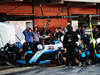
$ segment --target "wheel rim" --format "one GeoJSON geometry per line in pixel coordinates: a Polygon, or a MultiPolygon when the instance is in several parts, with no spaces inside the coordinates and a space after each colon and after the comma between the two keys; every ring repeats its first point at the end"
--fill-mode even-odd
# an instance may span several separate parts
{"type": "Polygon", "coordinates": [[[58,54],[58,63],[61,64],[63,63],[62,54],[60,51],[58,54]]]}

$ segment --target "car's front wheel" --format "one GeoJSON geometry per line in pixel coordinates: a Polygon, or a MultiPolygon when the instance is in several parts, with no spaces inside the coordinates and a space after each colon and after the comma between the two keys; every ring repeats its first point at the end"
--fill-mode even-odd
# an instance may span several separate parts
{"type": "Polygon", "coordinates": [[[54,53],[54,61],[55,59],[58,65],[59,65],[63,64],[64,61],[62,57],[63,57],[61,52],[59,51],[58,51],[54,53]]]}

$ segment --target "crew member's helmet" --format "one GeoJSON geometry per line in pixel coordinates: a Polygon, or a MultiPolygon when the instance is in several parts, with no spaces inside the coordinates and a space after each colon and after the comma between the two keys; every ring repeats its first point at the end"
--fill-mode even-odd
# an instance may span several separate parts
{"type": "Polygon", "coordinates": [[[100,42],[100,38],[97,38],[96,43],[99,44],[100,42]]]}
{"type": "Polygon", "coordinates": [[[3,48],[5,46],[1,45],[0,44],[0,48],[3,48]]]}
{"type": "Polygon", "coordinates": [[[81,37],[78,33],[77,35],[80,40],[81,38],[81,37]]]}
{"type": "Polygon", "coordinates": [[[12,46],[16,43],[12,40],[10,40],[9,43],[10,47],[14,47],[12,46]]]}
{"type": "Polygon", "coordinates": [[[93,41],[91,39],[90,44],[94,42],[94,44],[96,44],[96,40],[94,38],[93,41]]]}
{"type": "Polygon", "coordinates": [[[79,42],[76,42],[76,46],[79,46],[80,45],[79,42]]]}
{"type": "Polygon", "coordinates": [[[1,52],[2,51],[4,51],[4,46],[2,44],[0,47],[1,52]]]}

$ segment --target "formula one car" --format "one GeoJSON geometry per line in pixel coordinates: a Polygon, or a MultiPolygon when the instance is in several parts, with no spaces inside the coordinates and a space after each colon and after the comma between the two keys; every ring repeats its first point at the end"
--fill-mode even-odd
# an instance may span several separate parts
{"type": "Polygon", "coordinates": [[[59,41],[52,41],[50,45],[42,45],[40,44],[36,47],[38,47],[38,50],[35,54],[31,51],[27,51],[23,57],[24,60],[17,60],[17,63],[20,64],[26,64],[30,65],[37,64],[49,63],[53,63],[51,62],[54,61],[59,65],[60,65],[63,63],[62,54],[63,50],[64,52],[63,44],[59,41]]]}
{"type": "MultiPolygon", "coordinates": [[[[49,45],[44,45],[43,49],[40,44],[40,48],[41,46],[40,50],[38,47],[39,51],[38,50],[29,62],[32,63],[40,64],[45,63],[49,63],[53,60],[56,61],[57,64],[61,65],[63,63],[62,54],[63,50],[64,50],[61,42],[59,41],[51,41],[53,42],[49,45]]],[[[38,44],[38,46],[39,46],[39,45],[38,44]]]]}

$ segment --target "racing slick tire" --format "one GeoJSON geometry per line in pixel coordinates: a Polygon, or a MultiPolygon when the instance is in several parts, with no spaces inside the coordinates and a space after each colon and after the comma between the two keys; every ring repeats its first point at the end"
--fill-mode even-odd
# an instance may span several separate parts
{"type": "Polygon", "coordinates": [[[62,57],[63,57],[61,51],[56,51],[54,54],[54,55],[53,59],[56,60],[56,61],[58,65],[62,65],[64,61],[62,57]]]}

